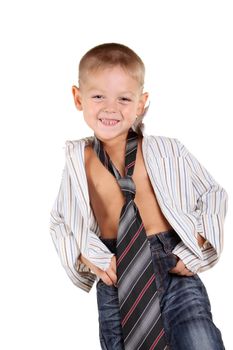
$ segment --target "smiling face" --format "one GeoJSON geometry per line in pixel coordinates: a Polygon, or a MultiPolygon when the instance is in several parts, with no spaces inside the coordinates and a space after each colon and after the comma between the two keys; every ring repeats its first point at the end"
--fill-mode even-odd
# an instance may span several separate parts
{"type": "Polygon", "coordinates": [[[148,93],[142,93],[142,89],[138,81],[132,77],[129,73],[119,66],[101,69],[86,74],[79,88],[73,86],[72,88],[75,104],[78,110],[83,111],[83,115],[85,120],[88,125],[94,132],[97,137],[106,144],[111,143],[114,139],[114,144],[126,139],[129,128],[132,126],[137,116],[141,115],[143,113],[146,101],[148,97],[148,93]]]}

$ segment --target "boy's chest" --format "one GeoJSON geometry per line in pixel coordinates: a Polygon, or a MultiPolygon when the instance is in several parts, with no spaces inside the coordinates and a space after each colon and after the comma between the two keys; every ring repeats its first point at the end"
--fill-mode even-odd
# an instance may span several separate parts
{"type": "MultiPolygon", "coordinates": [[[[101,162],[90,145],[85,148],[85,166],[88,182],[88,186],[90,191],[93,195],[97,194],[102,197],[106,200],[111,199],[121,198],[123,206],[124,196],[118,184],[117,180],[110,172],[101,162]]],[[[141,193],[151,193],[153,196],[153,191],[145,166],[141,151],[141,144],[138,148],[133,175],[132,177],[134,182],[136,186],[136,192],[135,201],[139,198],[141,193]]],[[[111,158],[111,160],[122,176],[124,176],[124,162],[120,162],[111,158]]]]}
{"type": "MultiPolygon", "coordinates": [[[[100,227],[100,230],[103,236],[108,231],[108,236],[115,237],[121,210],[125,202],[124,196],[115,178],[105,166],[101,162],[91,146],[85,146],[85,166],[88,184],[90,203],[97,221],[100,227]]],[[[165,223],[165,219],[157,202],[155,194],[148,175],[146,169],[142,153],[141,141],[138,146],[137,155],[133,175],[132,177],[136,187],[135,202],[140,212],[147,234],[154,233],[154,232],[163,228],[165,223]]],[[[124,162],[120,163],[113,159],[111,159],[113,163],[123,177],[124,171],[124,162]]]]}

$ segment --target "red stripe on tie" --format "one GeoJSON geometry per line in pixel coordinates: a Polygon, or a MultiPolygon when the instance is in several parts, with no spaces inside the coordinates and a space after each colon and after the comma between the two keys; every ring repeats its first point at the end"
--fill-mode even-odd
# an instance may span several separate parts
{"type": "Polygon", "coordinates": [[[155,275],[153,274],[148,281],[140,293],[132,306],[122,321],[122,326],[124,326],[127,321],[134,310],[141,299],[145,293],[146,291],[154,280],[155,279],[155,275]]]}
{"type": "Polygon", "coordinates": [[[135,162],[136,161],[133,161],[127,165],[126,168],[127,169],[128,169],[133,166],[134,166],[135,162]]]}
{"type": "Polygon", "coordinates": [[[141,231],[143,228],[143,224],[141,224],[138,230],[129,243],[125,249],[117,260],[117,265],[118,267],[120,263],[131,247],[139,235],[141,231]]]}
{"type": "Polygon", "coordinates": [[[153,350],[163,335],[165,334],[164,330],[163,328],[151,346],[149,350],[153,350]]]}

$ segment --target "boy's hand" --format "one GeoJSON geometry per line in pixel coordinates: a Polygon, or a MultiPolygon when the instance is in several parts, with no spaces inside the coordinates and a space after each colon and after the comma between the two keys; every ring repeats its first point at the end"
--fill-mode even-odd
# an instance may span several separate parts
{"type": "MultiPolygon", "coordinates": [[[[191,276],[195,275],[188,269],[186,267],[182,260],[178,259],[177,263],[175,267],[168,272],[173,273],[183,276],[191,276]]],[[[197,237],[198,243],[199,246],[202,247],[206,240],[198,233],[197,237]]]]}
{"type": "Polygon", "coordinates": [[[113,256],[112,256],[109,268],[105,271],[104,271],[93,264],[87,259],[82,256],[84,255],[80,255],[79,258],[79,260],[92,270],[94,274],[95,274],[102,279],[105,284],[110,285],[116,285],[117,281],[116,268],[116,259],[115,255],[113,256]]]}
{"type": "MultiPolygon", "coordinates": [[[[117,282],[116,267],[116,256],[114,255],[111,260],[111,262],[109,268],[104,272],[106,273],[108,278],[107,277],[107,282],[105,282],[105,281],[102,277],[100,278],[104,281],[103,282],[109,285],[109,283],[106,283],[110,280],[111,281],[110,285],[114,284],[115,286],[117,282]]],[[[106,276],[102,276],[105,278],[106,278],[106,276]]]]}
{"type": "Polygon", "coordinates": [[[176,266],[169,271],[171,273],[177,274],[181,276],[192,276],[195,274],[193,273],[188,269],[187,269],[185,265],[181,259],[178,259],[176,266]]]}

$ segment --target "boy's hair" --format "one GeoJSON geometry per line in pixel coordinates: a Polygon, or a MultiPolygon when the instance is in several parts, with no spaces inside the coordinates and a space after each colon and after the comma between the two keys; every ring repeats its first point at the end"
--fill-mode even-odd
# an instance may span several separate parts
{"type": "Polygon", "coordinates": [[[85,74],[87,73],[96,71],[100,69],[111,67],[119,65],[130,74],[133,78],[137,80],[141,89],[143,89],[144,83],[145,67],[143,62],[141,59],[133,50],[126,46],[118,43],[105,43],[94,47],[87,52],[81,59],[79,65],[79,86],[85,79],[85,74]]]}

